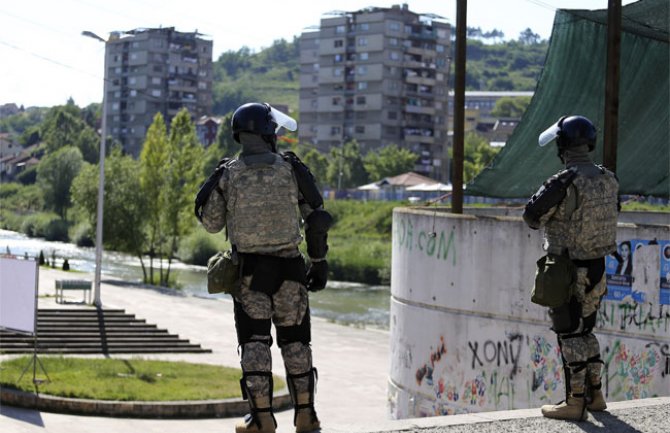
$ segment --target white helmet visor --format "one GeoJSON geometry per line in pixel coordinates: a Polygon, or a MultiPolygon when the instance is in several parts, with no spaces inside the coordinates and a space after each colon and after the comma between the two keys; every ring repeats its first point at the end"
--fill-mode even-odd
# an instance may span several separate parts
{"type": "Polygon", "coordinates": [[[539,135],[538,141],[539,147],[543,147],[551,142],[556,139],[560,131],[559,122],[554,124],[548,128],[539,135]]]}
{"type": "Polygon", "coordinates": [[[275,133],[282,127],[290,131],[297,131],[297,121],[286,114],[280,111],[273,107],[268,104],[270,108],[270,114],[277,125],[275,133]]]}

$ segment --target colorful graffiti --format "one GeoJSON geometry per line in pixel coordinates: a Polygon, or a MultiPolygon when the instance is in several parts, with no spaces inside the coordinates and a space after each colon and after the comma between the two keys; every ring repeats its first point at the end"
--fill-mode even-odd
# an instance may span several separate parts
{"type": "Polygon", "coordinates": [[[409,251],[415,250],[429,257],[444,261],[451,257],[452,266],[456,266],[457,256],[455,240],[455,231],[453,228],[448,233],[442,229],[440,232],[419,230],[415,232],[414,227],[410,219],[399,218],[396,226],[396,236],[399,246],[409,251]]]}
{"type": "MultiPolygon", "coordinates": [[[[420,397],[421,405],[415,405],[409,416],[441,415],[489,410],[510,409],[537,405],[564,397],[563,369],[558,345],[545,334],[527,335],[511,331],[503,340],[465,341],[462,346],[448,350],[443,336],[439,336],[439,343],[431,348],[424,363],[415,370],[416,383],[424,392],[429,388],[434,398],[420,397]],[[471,368],[469,373],[459,366],[465,352],[468,356],[467,365],[471,368]],[[525,404],[518,396],[528,396],[525,404]]],[[[651,397],[658,395],[658,380],[670,381],[670,343],[651,342],[644,345],[625,343],[630,340],[614,339],[602,344],[601,350],[604,362],[603,373],[603,389],[609,399],[622,400],[651,397]]]]}

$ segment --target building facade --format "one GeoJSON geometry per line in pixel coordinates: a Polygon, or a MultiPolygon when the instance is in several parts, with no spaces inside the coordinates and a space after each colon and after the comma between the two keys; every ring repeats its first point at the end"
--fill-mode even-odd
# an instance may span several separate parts
{"type": "Polygon", "coordinates": [[[105,77],[107,84],[106,104],[107,112],[107,134],[120,142],[125,152],[137,157],[141,151],[146,133],[156,113],[160,112],[168,124],[181,108],[186,107],[194,119],[210,113],[212,105],[212,41],[204,39],[196,32],[179,32],[171,28],[137,29],[125,32],[112,32],[106,44],[105,77]]]}
{"type": "Polygon", "coordinates": [[[447,144],[448,79],[451,26],[443,19],[434,15],[421,15],[411,11],[404,4],[386,8],[369,8],[354,12],[335,13],[322,18],[319,30],[302,33],[300,40],[300,117],[299,140],[314,144],[322,153],[353,139],[359,143],[363,152],[393,144],[409,149],[420,155],[414,170],[438,180],[444,180],[448,157],[447,144]]]}

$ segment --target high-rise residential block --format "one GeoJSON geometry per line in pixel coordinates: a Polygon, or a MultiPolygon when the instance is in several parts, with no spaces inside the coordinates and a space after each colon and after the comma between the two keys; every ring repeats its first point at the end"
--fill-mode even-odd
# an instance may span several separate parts
{"type": "Polygon", "coordinates": [[[446,180],[448,156],[447,140],[448,79],[451,25],[442,18],[432,14],[419,14],[411,11],[404,4],[386,8],[373,7],[353,12],[330,13],[322,19],[318,31],[304,32],[300,38],[300,96],[299,100],[300,120],[299,137],[302,142],[311,143],[324,153],[353,139],[359,143],[363,152],[393,144],[412,150],[419,156],[414,170],[439,180],[446,180]]]}
{"type": "Polygon", "coordinates": [[[198,32],[180,32],[171,28],[139,29],[123,32],[112,32],[106,44],[105,78],[107,82],[106,104],[107,108],[107,133],[122,144],[124,151],[137,157],[141,151],[147,130],[151,124],[156,113],[160,112],[168,124],[182,107],[187,108],[194,119],[210,113],[212,105],[212,41],[204,39],[198,32]]]}

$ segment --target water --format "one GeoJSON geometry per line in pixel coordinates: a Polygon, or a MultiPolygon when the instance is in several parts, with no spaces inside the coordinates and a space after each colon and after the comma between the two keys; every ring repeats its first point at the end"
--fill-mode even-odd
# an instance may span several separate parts
{"type": "MultiPolygon", "coordinates": [[[[388,286],[370,286],[362,284],[332,281],[328,283],[327,289],[310,295],[310,305],[313,316],[325,318],[334,322],[356,326],[368,326],[388,329],[389,318],[390,291],[388,286]]],[[[91,273],[95,272],[95,249],[77,246],[69,243],[47,241],[40,238],[30,238],[22,234],[10,231],[0,230],[0,254],[8,252],[18,256],[38,257],[41,250],[46,258],[51,262],[52,252],[56,257],[57,266],[61,266],[63,259],[68,258],[71,269],[91,273]]],[[[137,258],[126,254],[104,251],[101,271],[103,279],[120,279],[133,283],[141,283],[143,276],[140,262],[137,258]]],[[[175,276],[177,284],[181,289],[195,296],[216,299],[229,295],[209,295],[206,290],[206,267],[190,265],[179,262],[172,262],[171,273],[175,276]]],[[[155,260],[153,268],[158,269],[159,264],[155,260]]],[[[149,261],[145,259],[145,267],[149,261]]]]}

